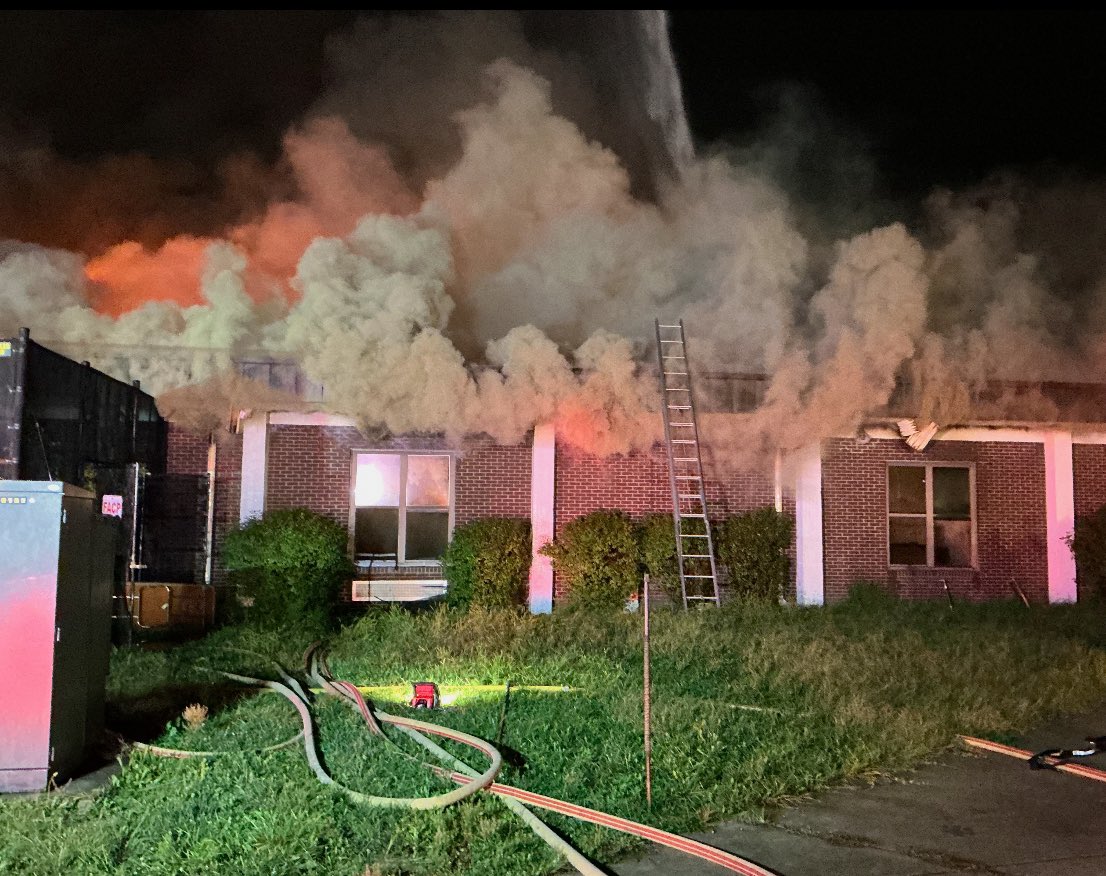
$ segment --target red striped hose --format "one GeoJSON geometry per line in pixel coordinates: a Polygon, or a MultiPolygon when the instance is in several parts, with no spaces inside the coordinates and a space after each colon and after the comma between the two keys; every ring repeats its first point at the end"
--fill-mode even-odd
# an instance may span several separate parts
{"type": "MultiPolygon", "coordinates": [[[[1017,758],[1027,761],[1033,756],[1032,752],[988,740],[965,736],[960,736],[961,741],[971,747],[1017,758]]],[[[1078,764],[1066,763],[1050,764],[1053,769],[1097,781],[1106,782],[1106,771],[1078,764]]]]}

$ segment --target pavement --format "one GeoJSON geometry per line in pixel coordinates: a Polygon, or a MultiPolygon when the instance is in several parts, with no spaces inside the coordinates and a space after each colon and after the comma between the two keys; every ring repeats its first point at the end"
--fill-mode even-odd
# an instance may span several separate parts
{"type": "MultiPolygon", "coordinates": [[[[947,874],[990,874],[996,876],[1102,876],[1106,873],[1106,784],[1051,770],[1033,770],[1016,758],[965,750],[950,751],[908,774],[869,786],[836,789],[779,811],[766,824],[722,823],[713,832],[693,835],[697,839],[741,856],[783,876],[943,876],[947,874]]],[[[1086,738],[1106,735],[1105,703],[1091,713],[1055,721],[1013,743],[1030,751],[1078,747],[1086,738]]],[[[617,876],[719,876],[723,869],[654,845],[646,856],[610,867],[617,876]]],[[[1106,753],[1078,761],[1106,771],[1106,753]]]]}

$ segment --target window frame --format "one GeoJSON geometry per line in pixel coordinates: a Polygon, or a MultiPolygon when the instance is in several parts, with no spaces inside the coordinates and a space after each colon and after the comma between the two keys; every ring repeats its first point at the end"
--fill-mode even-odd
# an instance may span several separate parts
{"type": "Polygon", "coordinates": [[[884,528],[886,561],[890,569],[931,569],[938,570],[979,569],[977,529],[976,466],[972,461],[901,461],[893,460],[887,462],[884,479],[885,495],[884,528]],[[966,566],[936,566],[935,561],[935,522],[933,498],[934,477],[932,471],[937,468],[952,468],[967,469],[969,474],[970,527],[970,564],[966,566]],[[925,514],[894,512],[890,511],[890,470],[897,467],[916,467],[925,469],[925,514]],[[924,519],[926,532],[926,564],[891,563],[891,521],[893,517],[903,519],[924,519]]]}
{"type": "MultiPolygon", "coordinates": [[[[438,567],[442,565],[442,559],[406,559],[407,501],[408,458],[412,456],[446,457],[448,466],[448,500],[447,545],[451,542],[455,523],[455,500],[457,451],[439,450],[400,450],[385,448],[353,448],[350,457],[348,529],[349,534],[348,553],[356,561],[356,517],[358,506],[356,500],[357,462],[360,455],[387,455],[400,457],[400,504],[396,506],[362,506],[388,508],[397,507],[398,514],[397,527],[397,549],[395,562],[377,559],[370,560],[371,567],[378,563],[399,568],[438,567]]],[[[413,506],[413,510],[435,510],[422,506],[413,506]]]]}

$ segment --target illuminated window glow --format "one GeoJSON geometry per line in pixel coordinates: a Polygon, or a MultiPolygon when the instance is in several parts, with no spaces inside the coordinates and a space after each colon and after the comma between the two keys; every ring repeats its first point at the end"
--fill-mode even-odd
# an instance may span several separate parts
{"type": "Polygon", "coordinates": [[[355,555],[358,560],[372,559],[396,562],[439,561],[449,540],[451,507],[451,457],[439,454],[361,453],[356,455],[353,491],[355,509],[354,528],[355,555]]]}

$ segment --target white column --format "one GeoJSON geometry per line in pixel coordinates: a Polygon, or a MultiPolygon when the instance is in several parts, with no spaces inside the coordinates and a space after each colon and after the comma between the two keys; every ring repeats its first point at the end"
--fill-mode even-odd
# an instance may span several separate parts
{"type": "Polygon", "coordinates": [[[553,571],[550,558],[539,553],[539,549],[554,538],[555,432],[552,423],[536,426],[534,433],[532,453],[531,510],[532,542],[532,559],[529,578],[529,606],[532,613],[551,613],[553,601],[553,571]]]}
{"type": "Polygon", "coordinates": [[[1075,521],[1072,433],[1051,429],[1045,436],[1043,444],[1045,465],[1047,563],[1048,567],[1048,597],[1050,603],[1075,602],[1077,597],[1075,560],[1066,540],[1072,533],[1075,521]]]}
{"type": "Polygon", "coordinates": [[[799,605],[822,605],[824,601],[824,577],[821,444],[814,444],[795,452],[792,462],[795,468],[796,534],[796,600],[799,605]]]}
{"type": "Polygon", "coordinates": [[[262,517],[264,511],[266,486],[268,414],[264,413],[250,417],[243,425],[240,508],[240,520],[243,524],[252,518],[262,517]]]}

